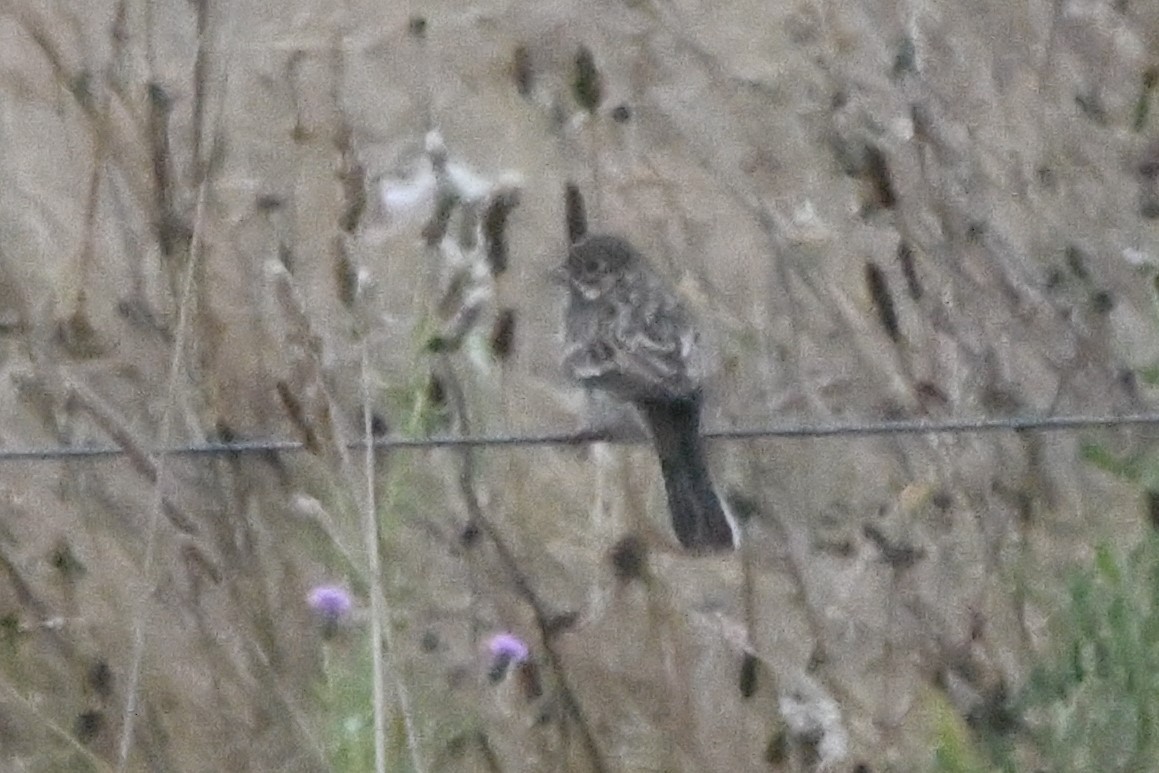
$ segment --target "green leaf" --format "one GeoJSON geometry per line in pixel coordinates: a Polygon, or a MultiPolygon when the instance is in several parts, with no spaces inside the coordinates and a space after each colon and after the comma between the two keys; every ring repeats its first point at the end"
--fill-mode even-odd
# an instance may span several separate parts
{"type": "Polygon", "coordinates": [[[1113,454],[1100,444],[1094,443],[1084,443],[1080,449],[1080,455],[1083,460],[1108,473],[1136,482],[1140,476],[1140,464],[1138,458],[1119,458],[1113,454]]]}
{"type": "Polygon", "coordinates": [[[1105,544],[1101,544],[1096,548],[1095,565],[1100,575],[1117,587],[1121,585],[1122,581],[1122,574],[1114,556],[1110,548],[1105,544]]]}
{"type": "Polygon", "coordinates": [[[928,713],[933,719],[933,731],[935,739],[935,769],[941,773],[986,773],[991,769],[984,762],[976,746],[969,727],[941,693],[930,691],[926,700],[928,713]]]}
{"type": "Polygon", "coordinates": [[[1159,364],[1155,364],[1141,369],[1138,371],[1138,375],[1141,381],[1146,384],[1151,385],[1159,384],[1159,364]]]}

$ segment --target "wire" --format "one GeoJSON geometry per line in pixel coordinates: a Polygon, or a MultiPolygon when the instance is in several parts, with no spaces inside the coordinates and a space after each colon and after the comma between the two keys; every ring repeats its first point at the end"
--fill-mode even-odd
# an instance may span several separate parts
{"type": "MultiPolygon", "coordinates": [[[[1052,432],[1082,429],[1159,424],[1159,413],[1141,413],[1115,416],[1097,415],[1035,416],[946,420],[942,421],[912,420],[837,423],[818,425],[801,424],[708,431],[704,437],[721,440],[739,440],[767,438],[806,438],[890,435],[949,434],[1022,431],[1052,432]]],[[[525,447],[576,445],[608,439],[597,435],[579,433],[547,433],[534,435],[501,435],[470,437],[436,436],[423,438],[383,437],[374,439],[374,447],[382,449],[425,449],[449,447],[525,447]]],[[[305,450],[301,442],[285,440],[255,440],[177,445],[153,451],[159,455],[190,456],[209,456],[295,452],[305,450]]],[[[120,456],[127,452],[116,446],[77,446],[63,447],[0,450],[0,463],[120,456]]],[[[352,448],[362,448],[363,442],[357,441],[350,444],[352,448]]]]}

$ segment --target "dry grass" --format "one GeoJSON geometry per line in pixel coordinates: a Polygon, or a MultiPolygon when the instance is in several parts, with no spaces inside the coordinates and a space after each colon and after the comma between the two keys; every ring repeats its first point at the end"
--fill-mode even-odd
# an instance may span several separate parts
{"type": "Polygon", "coordinates": [[[625,232],[671,275],[705,323],[717,355],[708,424],[743,427],[783,419],[979,416],[1141,410],[1153,401],[1146,375],[1158,357],[1153,282],[1159,262],[1153,153],[1159,9],[1144,3],[756,3],[432,4],[422,22],[391,4],[296,3],[271,17],[265,4],[67,2],[0,0],[0,443],[7,447],[116,443],[123,458],[11,464],[0,469],[0,764],[6,770],[910,770],[931,767],[932,724],[945,711],[972,718],[1018,687],[1049,644],[1047,620],[1062,599],[1061,577],[1100,541],[1131,546],[1143,531],[1136,490],[1081,462],[1080,442],[1145,451],[1140,432],[770,440],[717,444],[714,466],[748,520],[743,555],[715,560],[681,556],[669,534],[654,462],[644,446],[355,452],[348,443],[377,434],[528,432],[577,427],[579,397],[558,375],[559,294],[550,277],[566,242],[565,183],[576,180],[593,227],[625,232]],[[155,453],[169,443],[272,437],[301,438],[308,453],[185,458],[155,453]],[[499,630],[529,641],[537,671],[491,683],[484,642],[499,630]],[[330,637],[304,603],[310,587],[345,582],[359,611],[330,637]]]}

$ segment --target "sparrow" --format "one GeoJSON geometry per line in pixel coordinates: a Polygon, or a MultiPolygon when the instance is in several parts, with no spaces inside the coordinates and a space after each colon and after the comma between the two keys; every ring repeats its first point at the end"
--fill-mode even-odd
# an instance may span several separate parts
{"type": "Polygon", "coordinates": [[[678,296],[632,245],[620,236],[595,234],[582,237],[570,247],[562,273],[567,289],[563,367],[569,377],[587,389],[601,391],[634,407],[647,428],[660,463],[670,515],[676,537],[684,548],[698,553],[736,547],[735,530],[713,486],[700,433],[702,387],[698,366],[701,355],[696,327],[678,296]]]}

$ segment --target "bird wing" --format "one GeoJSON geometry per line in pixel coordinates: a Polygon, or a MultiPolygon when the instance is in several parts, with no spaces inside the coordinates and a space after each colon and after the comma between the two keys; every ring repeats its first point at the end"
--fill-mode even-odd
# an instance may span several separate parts
{"type": "Polygon", "coordinates": [[[614,303],[614,311],[590,319],[587,334],[573,338],[564,358],[565,366],[573,378],[585,384],[606,390],[629,400],[683,398],[695,395],[699,388],[698,380],[690,370],[689,363],[695,360],[697,335],[681,305],[665,288],[646,288],[641,292],[627,292],[614,303]]]}

